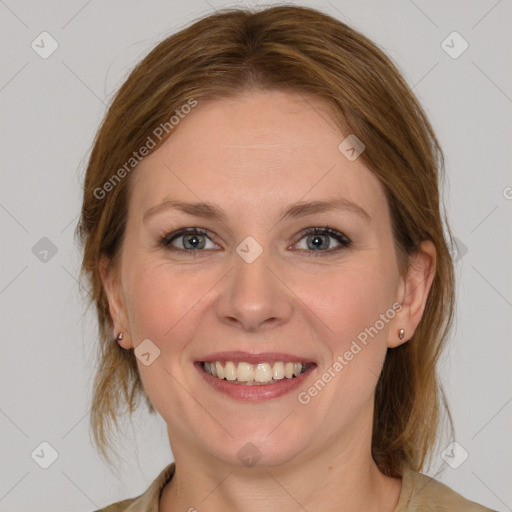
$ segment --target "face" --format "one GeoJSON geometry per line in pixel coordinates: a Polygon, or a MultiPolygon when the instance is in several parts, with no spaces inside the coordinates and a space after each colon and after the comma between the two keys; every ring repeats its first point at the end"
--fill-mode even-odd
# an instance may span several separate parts
{"type": "MultiPolygon", "coordinates": [[[[102,274],[116,328],[124,332],[123,347],[131,347],[150,354],[137,361],[147,395],[167,424],[174,455],[187,452],[237,465],[259,456],[259,464],[277,465],[297,462],[341,444],[356,446],[358,437],[367,440],[371,432],[375,386],[388,348],[399,344],[397,330],[404,326],[410,339],[416,318],[406,306],[397,312],[396,303],[405,303],[406,284],[399,274],[386,199],[381,183],[359,158],[351,162],[337,147],[350,134],[339,131],[322,100],[294,93],[274,91],[199,102],[169,139],[133,171],[127,225],[117,274],[102,274]],[[210,208],[191,207],[183,203],[208,203],[210,208]],[[209,374],[213,365],[218,376],[209,374]]],[[[421,304],[412,311],[421,316],[421,304]]]]}

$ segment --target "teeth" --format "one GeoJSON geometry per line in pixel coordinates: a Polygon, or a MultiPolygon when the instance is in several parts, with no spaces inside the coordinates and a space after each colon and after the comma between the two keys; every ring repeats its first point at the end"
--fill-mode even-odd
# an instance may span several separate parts
{"type": "Polygon", "coordinates": [[[289,379],[300,375],[306,370],[306,364],[299,362],[285,362],[265,363],[259,363],[255,365],[245,362],[236,363],[232,361],[203,362],[203,368],[205,372],[217,378],[235,382],[244,383],[248,385],[274,383],[285,378],[289,379]]]}
{"type": "Polygon", "coordinates": [[[246,382],[253,381],[255,372],[253,365],[243,362],[239,362],[237,370],[237,380],[241,382],[246,382]]]}
{"type": "Polygon", "coordinates": [[[229,361],[228,361],[225,366],[224,371],[225,378],[229,381],[233,381],[237,379],[237,370],[233,362],[229,361]]]}
{"type": "Polygon", "coordinates": [[[225,379],[224,370],[221,363],[218,361],[216,362],[215,363],[215,367],[217,375],[217,377],[220,379],[225,379]]]}
{"type": "Polygon", "coordinates": [[[272,381],[272,369],[269,363],[262,363],[258,364],[255,371],[254,380],[257,382],[270,382],[271,379],[272,381]]]}
{"type": "Polygon", "coordinates": [[[272,376],[274,380],[280,380],[284,378],[285,374],[284,367],[284,363],[280,362],[276,362],[273,366],[272,372],[272,376]]]}

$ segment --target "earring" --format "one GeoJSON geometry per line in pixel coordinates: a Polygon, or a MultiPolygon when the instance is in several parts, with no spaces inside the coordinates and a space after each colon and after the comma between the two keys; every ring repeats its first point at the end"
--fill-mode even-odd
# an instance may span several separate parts
{"type": "Polygon", "coordinates": [[[123,334],[121,331],[116,337],[115,340],[116,342],[120,347],[119,343],[123,338],[123,334]]]}
{"type": "Polygon", "coordinates": [[[403,340],[404,338],[405,333],[404,329],[399,329],[398,334],[400,340],[403,340]]]}

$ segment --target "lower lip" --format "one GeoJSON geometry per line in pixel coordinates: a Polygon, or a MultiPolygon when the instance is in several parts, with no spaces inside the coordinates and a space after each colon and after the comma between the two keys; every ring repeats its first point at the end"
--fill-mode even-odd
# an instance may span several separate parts
{"type": "Polygon", "coordinates": [[[264,401],[274,399],[282,396],[291,392],[303,384],[308,375],[317,367],[314,365],[306,369],[304,373],[294,378],[284,378],[273,384],[250,385],[240,384],[235,384],[230,381],[220,379],[205,372],[202,367],[202,363],[198,362],[195,365],[205,381],[216,390],[238,400],[247,401],[264,401]]]}

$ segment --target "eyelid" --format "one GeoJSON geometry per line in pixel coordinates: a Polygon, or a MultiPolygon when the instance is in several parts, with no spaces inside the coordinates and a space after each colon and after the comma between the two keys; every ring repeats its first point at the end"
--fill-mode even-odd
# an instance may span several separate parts
{"type": "MultiPolygon", "coordinates": [[[[319,257],[332,255],[350,247],[352,244],[352,240],[342,232],[328,226],[322,227],[315,226],[303,229],[297,236],[296,241],[289,247],[293,247],[308,235],[319,234],[326,234],[337,241],[339,245],[324,251],[320,250],[296,249],[301,253],[305,254],[308,257],[319,257]]],[[[203,253],[209,253],[211,249],[196,250],[190,249],[183,249],[170,245],[174,240],[187,235],[198,234],[206,237],[214,244],[218,246],[214,241],[215,235],[206,229],[197,227],[187,227],[178,229],[164,235],[159,238],[161,246],[173,253],[196,257],[203,253]]]]}
{"type": "Polygon", "coordinates": [[[299,251],[304,253],[307,257],[326,257],[340,252],[344,249],[349,248],[352,244],[352,240],[342,232],[328,226],[323,227],[312,227],[302,230],[297,237],[297,241],[292,244],[294,246],[307,236],[317,234],[326,234],[337,241],[338,246],[324,251],[306,250],[308,249],[298,249],[299,251]]]}
{"type": "MultiPolygon", "coordinates": [[[[190,227],[188,228],[182,228],[175,230],[160,237],[160,242],[165,248],[169,248],[169,247],[173,240],[187,235],[197,234],[202,235],[206,237],[213,243],[217,245],[212,238],[216,237],[209,231],[203,228],[195,227],[190,227]]],[[[193,252],[203,252],[201,251],[195,251],[173,247],[173,249],[168,250],[174,250],[178,252],[190,253],[193,252]]]]}
{"type": "Polygon", "coordinates": [[[342,244],[342,241],[338,239],[342,239],[348,244],[352,243],[351,239],[346,235],[342,232],[328,226],[323,227],[312,227],[306,228],[299,233],[297,237],[297,241],[299,241],[303,238],[308,235],[319,233],[320,234],[327,234],[332,237],[337,239],[342,244]]]}

